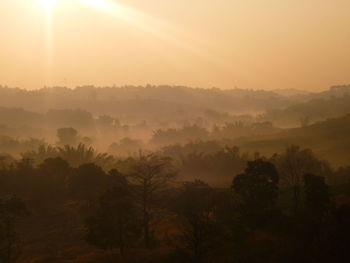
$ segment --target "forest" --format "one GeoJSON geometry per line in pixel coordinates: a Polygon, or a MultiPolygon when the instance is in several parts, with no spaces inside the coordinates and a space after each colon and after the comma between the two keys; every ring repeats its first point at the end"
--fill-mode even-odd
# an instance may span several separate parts
{"type": "Polygon", "coordinates": [[[0,263],[102,263],[123,262],[127,263],[188,262],[199,263],[332,262],[348,262],[350,256],[350,86],[335,86],[323,92],[309,92],[298,90],[284,90],[204,89],[179,86],[146,86],[103,87],[84,86],[73,89],[54,87],[31,91],[18,88],[0,87],[0,263]]]}

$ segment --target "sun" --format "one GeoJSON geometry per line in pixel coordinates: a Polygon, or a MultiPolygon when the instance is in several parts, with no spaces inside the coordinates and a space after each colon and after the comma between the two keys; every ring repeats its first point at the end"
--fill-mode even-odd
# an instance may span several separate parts
{"type": "Polygon", "coordinates": [[[42,5],[45,10],[52,10],[57,1],[58,0],[36,0],[38,1],[40,5],[42,5]]]}

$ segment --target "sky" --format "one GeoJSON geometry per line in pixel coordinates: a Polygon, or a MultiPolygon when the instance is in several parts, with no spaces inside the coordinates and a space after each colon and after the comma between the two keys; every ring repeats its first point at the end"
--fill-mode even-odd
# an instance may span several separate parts
{"type": "Polygon", "coordinates": [[[80,85],[113,86],[155,84],[182,85],[207,88],[216,87],[226,89],[236,87],[246,89],[302,89],[312,91],[324,90],[330,86],[350,83],[350,0],[175,0],[0,0],[0,85],[30,89],[37,89],[46,86],[62,86],[73,87],[80,85]]]}

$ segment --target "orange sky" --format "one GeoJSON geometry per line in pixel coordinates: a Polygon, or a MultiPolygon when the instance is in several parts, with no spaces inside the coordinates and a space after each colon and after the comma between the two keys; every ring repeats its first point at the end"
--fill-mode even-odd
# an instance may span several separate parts
{"type": "Polygon", "coordinates": [[[56,0],[52,14],[52,26],[49,22],[48,14],[38,0],[0,0],[0,84],[33,89],[48,85],[73,86],[86,84],[105,85],[171,84],[204,87],[268,89],[289,88],[312,90],[326,89],[329,85],[350,83],[350,0],[170,0],[125,0],[115,1],[117,5],[97,0],[56,0]]]}

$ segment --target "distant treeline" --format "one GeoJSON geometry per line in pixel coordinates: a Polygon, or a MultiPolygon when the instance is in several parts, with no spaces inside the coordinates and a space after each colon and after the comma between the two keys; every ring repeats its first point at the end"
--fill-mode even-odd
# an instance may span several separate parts
{"type": "MultiPolygon", "coordinates": [[[[6,153],[16,156],[23,152],[34,151],[42,144],[58,146],[83,144],[87,146],[92,146],[101,151],[117,156],[131,156],[145,150],[161,150],[170,146],[201,145],[210,144],[214,148],[228,146],[238,146],[245,151],[250,153],[259,152],[265,155],[271,155],[276,152],[281,152],[286,146],[297,145],[312,149],[320,158],[329,160],[334,167],[346,165],[350,156],[350,142],[348,134],[350,133],[350,115],[318,122],[298,128],[282,129],[275,127],[271,122],[236,121],[212,126],[207,128],[196,124],[190,124],[174,128],[163,128],[153,129],[146,122],[134,125],[125,125],[108,115],[102,115],[96,119],[91,116],[84,113],[80,115],[80,111],[56,111],[57,117],[52,120],[60,119],[57,124],[69,123],[73,124],[75,120],[81,119],[82,123],[87,123],[82,116],[89,116],[88,120],[94,128],[88,129],[76,129],[69,126],[56,129],[51,127],[44,130],[32,129],[22,126],[9,128],[4,126],[0,128],[0,152],[6,153]],[[16,135],[16,131],[27,136],[16,135]]],[[[206,146],[204,152],[199,146],[196,153],[205,153],[212,151],[206,146]]]]}
{"type": "Polygon", "coordinates": [[[9,88],[4,87],[0,88],[0,105],[6,107],[22,107],[28,110],[39,112],[45,112],[51,109],[68,109],[81,108],[96,114],[105,114],[125,116],[133,116],[138,115],[143,117],[147,116],[149,119],[156,118],[162,118],[176,114],[192,114],[209,109],[213,109],[234,113],[263,111],[268,108],[279,108],[288,104],[289,100],[273,92],[260,90],[259,91],[238,89],[224,90],[215,88],[211,89],[190,88],[179,86],[153,86],[149,85],[144,87],[140,86],[106,87],[83,86],[72,89],[61,87],[47,88],[31,91],[21,89],[9,88]]]}

